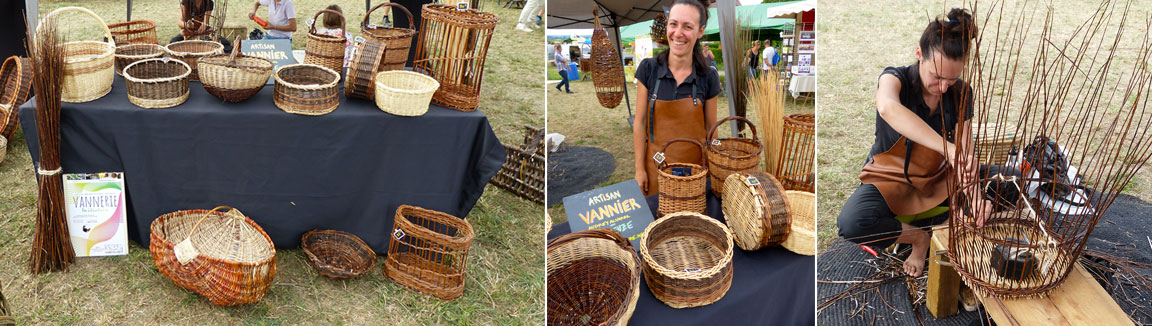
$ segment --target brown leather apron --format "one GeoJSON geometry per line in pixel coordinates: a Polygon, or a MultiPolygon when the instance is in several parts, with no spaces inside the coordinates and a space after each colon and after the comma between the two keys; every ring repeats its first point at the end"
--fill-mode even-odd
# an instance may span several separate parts
{"type": "Polygon", "coordinates": [[[862,183],[874,185],[882,195],[890,209],[897,215],[909,215],[921,213],[937,206],[949,197],[948,180],[951,169],[943,155],[925,146],[919,146],[902,136],[888,151],[873,156],[871,161],[865,165],[859,177],[862,183]]]}
{"type": "MultiPolygon", "coordinates": [[[[671,101],[664,101],[655,99],[661,84],[657,82],[654,91],[650,94],[649,102],[647,128],[648,133],[646,139],[644,156],[648,185],[645,196],[656,194],[658,189],[658,168],[653,156],[660,151],[665,143],[676,138],[687,138],[695,140],[703,144],[705,141],[707,128],[704,117],[703,100],[696,98],[696,86],[693,82],[692,97],[671,101]]],[[[670,145],[664,153],[665,159],[670,162],[701,162],[703,159],[698,148],[689,143],[679,143],[670,145]]]]}

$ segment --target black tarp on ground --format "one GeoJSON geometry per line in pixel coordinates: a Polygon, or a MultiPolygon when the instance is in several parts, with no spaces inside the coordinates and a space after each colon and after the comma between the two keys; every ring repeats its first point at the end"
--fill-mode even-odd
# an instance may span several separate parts
{"type": "Polygon", "coordinates": [[[580,146],[562,146],[558,152],[548,153],[548,162],[547,205],[551,206],[562,202],[563,198],[572,195],[591,190],[607,180],[615,170],[615,159],[612,154],[599,148],[580,146]]]}

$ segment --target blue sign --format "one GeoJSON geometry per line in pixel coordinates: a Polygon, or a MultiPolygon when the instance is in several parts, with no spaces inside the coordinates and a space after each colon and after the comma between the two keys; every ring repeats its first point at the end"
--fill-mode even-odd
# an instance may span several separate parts
{"type": "Polygon", "coordinates": [[[638,249],[645,229],[654,219],[641,190],[634,179],[616,184],[582,193],[569,196],[563,199],[566,214],[572,231],[581,231],[591,229],[613,229],[630,240],[634,247],[638,249]]]}
{"type": "MultiPolygon", "coordinates": [[[[264,58],[271,60],[274,64],[274,70],[284,65],[295,64],[296,62],[292,54],[292,47],[291,40],[287,39],[273,39],[269,40],[244,40],[241,44],[241,53],[245,55],[264,58]]],[[[268,84],[272,84],[274,77],[270,77],[268,84]]]]}

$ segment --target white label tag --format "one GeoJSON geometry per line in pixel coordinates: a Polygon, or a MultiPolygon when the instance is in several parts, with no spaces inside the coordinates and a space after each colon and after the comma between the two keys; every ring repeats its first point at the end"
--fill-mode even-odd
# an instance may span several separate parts
{"type": "Polygon", "coordinates": [[[354,42],[357,43],[362,43],[366,41],[366,39],[361,36],[357,36],[354,38],[354,42]]]}
{"type": "Polygon", "coordinates": [[[710,143],[714,146],[720,146],[721,144],[720,140],[719,139],[715,139],[710,143]]]}
{"type": "Polygon", "coordinates": [[[305,25],[306,27],[310,27],[314,25],[315,22],[313,18],[309,18],[311,19],[308,19],[305,25]]]}
{"type": "Polygon", "coordinates": [[[760,185],[760,184],[759,180],[755,177],[750,176],[750,177],[747,178],[747,181],[750,186],[756,186],[760,185]]]}
{"type": "Polygon", "coordinates": [[[457,5],[456,9],[461,11],[469,9],[470,3],[466,1],[461,1],[457,3],[457,5]]]}
{"type": "Polygon", "coordinates": [[[395,229],[393,235],[397,240],[401,240],[405,235],[404,231],[401,229],[395,229]]]}
{"type": "Polygon", "coordinates": [[[178,262],[182,265],[186,264],[190,262],[198,256],[198,252],[194,246],[189,239],[186,239],[174,246],[174,253],[177,258],[178,262]]]}
{"type": "Polygon", "coordinates": [[[665,159],[665,156],[663,152],[656,152],[653,157],[654,161],[658,164],[663,163],[665,159]]]}
{"type": "Polygon", "coordinates": [[[685,270],[684,271],[688,273],[697,273],[701,271],[701,269],[699,268],[685,268],[685,270]]]}

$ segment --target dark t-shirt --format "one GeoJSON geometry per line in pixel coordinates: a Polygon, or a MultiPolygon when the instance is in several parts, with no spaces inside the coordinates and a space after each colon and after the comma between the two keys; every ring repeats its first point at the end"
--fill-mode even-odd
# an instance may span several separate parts
{"type": "MultiPolygon", "coordinates": [[[[882,72],[881,76],[888,74],[895,76],[901,83],[899,98],[900,103],[917,115],[939,134],[944,136],[948,141],[954,141],[954,133],[960,108],[966,108],[963,120],[966,121],[972,118],[972,88],[962,80],[956,81],[941,97],[942,104],[933,112],[923,100],[923,94],[918,71],[918,63],[910,66],[888,67],[882,72]],[[965,107],[958,107],[956,103],[963,103],[965,107]]],[[[894,129],[877,113],[875,127],[875,140],[868,157],[885,152],[895,145],[902,135],[894,129]]]]}
{"type": "Polygon", "coordinates": [[[205,0],[198,4],[197,5],[197,0],[182,0],[181,3],[185,10],[185,19],[195,19],[202,22],[204,21],[204,14],[208,11],[212,11],[214,8],[214,1],[210,0],[205,0]]]}
{"type": "Polygon", "coordinates": [[[660,83],[656,99],[666,101],[671,101],[691,97],[694,84],[696,91],[695,97],[706,100],[714,98],[720,94],[721,90],[717,70],[707,69],[704,75],[699,75],[697,70],[693,69],[691,73],[680,85],[676,85],[676,80],[666,64],[662,64],[655,58],[645,58],[636,69],[635,77],[650,93],[656,91],[656,84],[660,83]]]}

